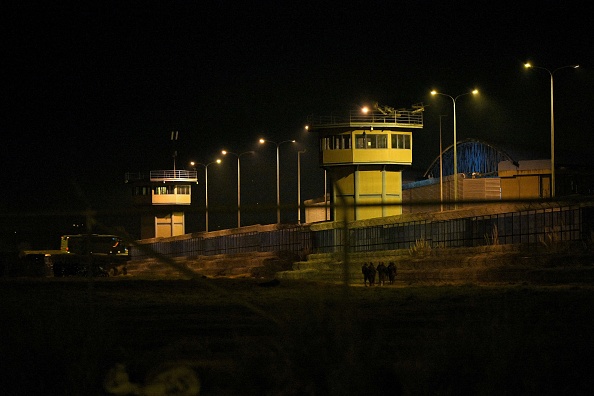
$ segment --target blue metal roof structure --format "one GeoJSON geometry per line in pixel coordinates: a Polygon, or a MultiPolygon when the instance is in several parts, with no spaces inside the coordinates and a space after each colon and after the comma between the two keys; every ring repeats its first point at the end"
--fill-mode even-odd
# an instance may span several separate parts
{"type": "MultiPolygon", "coordinates": [[[[459,173],[463,173],[467,175],[480,175],[483,177],[496,177],[499,162],[504,161],[510,161],[516,165],[521,158],[514,158],[505,150],[495,144],[470,138],[457,142],[457,169],[459,173]]],[[[454,161],[453,144],[442,151],[442,158],[443,176],[453,175],[453,165],[454,161]]],[[[440,156],[438,156],[430,165],[424,175],[425,178],[439,178],[440,170],[440,156]]]]}

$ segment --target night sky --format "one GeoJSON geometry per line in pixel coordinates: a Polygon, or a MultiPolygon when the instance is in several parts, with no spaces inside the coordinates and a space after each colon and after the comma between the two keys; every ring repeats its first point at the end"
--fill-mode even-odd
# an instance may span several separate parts
{"type": "MultiPolygon", "coordinates": [[[[319,1],[161,1],[33,2],[24,0],[1,5],[2,59],[2,194],[0,198],[0,223],[3,233],[69,233],[69,222],[79,220],[78,211],[88,208],[106,211],[109,226],[123,226],[133,235],[138,233],[126,215],[130,190],[124,183],[124,173],[174,168],[173,152],[177,150],[176,169],[187,168],[190,160],[207,163],[217,159],[222,148],[238,153],[256,149],[257,155],[242,157],[242,204],[266,208],[276,202],[276,146],[259,146],[256,141],[261,137],[278,142],[296,138],[298,145],[281,145],[281,203],[297,203],[297,152],[302,149],[302,200],[323,196],[323,171],[318,167],[317,139],[304,131],[308,116],[344,112],[374,102],[400,109],[422,101],[426,106],[423,130],[414,130],[413,167],[403,175],[409,180],[424,172],[439,152],[439,114],[449,115],[443,121],[444,145],[452,144],[452,100],[429,95],[431,88],[455,96],[478,87],[481,95],[457,100],[457,139],[476,138],[511,148],[527,148],[547,159],[550,152],[550,75],[543,70],[524,70],[526,60],[549,70],[580,63],[580,69],[562,69],[554,74],[557,164],[566,159],[587,161],[592,153],[594,86],[594,36],[585,2],[569,1],[514,2],[500,1],[329,2],[319,1]],[[49,214],[66,213],[57,220],[40,221],[49,214]],[[170,142],[170,131],[180,131],[177,143],[170,142]],[[15,222],[22,214],[29,220],[15,222]]],[[[222,166],[209,166],[209,205],[235,205],[237,158],[224,158],[222,166]]],[[[212,213],[209,220],[211,230],[236,226],[236,213],[225,213],[212,213]]],[[[276,211],[272,210],[242,215],[245,224],[276,222],[276,211]]],[[[186,232],[203,231],[203,216],[199,213],[189,215],[186,232]]],[[[194,187],[194,209],[204,203],[204,184],[194,187]]],[[[284,214],[282,222],[296,222],[295,211],[284,214]]]]}

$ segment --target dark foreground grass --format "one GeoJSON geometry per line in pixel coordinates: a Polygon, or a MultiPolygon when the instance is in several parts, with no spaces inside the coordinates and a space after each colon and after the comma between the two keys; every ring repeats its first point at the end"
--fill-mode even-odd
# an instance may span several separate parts
{"type": "Polygon", "coordinates": [[[590,394],[594,384],[591,374],[594,361],[593,323],[594,288],[588,285],[539,287],[527,285],[410,287],[402,285],[368,288],[316,283],[283,281],[275,287],[262,287],[253,279],[143,280],[124,278],[109,278],[90,281],[82,279],[5,279],[0,282],[0,334],[0,387],[3,395],[99,395],[108,394],[102,386],[109,370],[122,363],[132,383],[143,385],[167,364],[184,364],[195,370],[201,382],[201,395],[501,395],[508,394],[569,395],[590,394]]]}

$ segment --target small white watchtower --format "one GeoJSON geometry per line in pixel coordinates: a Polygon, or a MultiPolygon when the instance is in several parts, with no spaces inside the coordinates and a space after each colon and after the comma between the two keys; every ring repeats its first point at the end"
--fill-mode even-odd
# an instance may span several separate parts
{"type": "Polygon", "coordinates": [[[141,230],[140,235],[141,239],[161,237],[168,237],[185,234],[185,214],[182,207],[191,205],[191,183],[197,183],[197,172],[185,170],[157,170],[146,173],[126,173],[124,181],[132,186],[133,204],[141,210],[141,230]]]}
{"type": "Polygon", "coordinates": [[[173,147],[173,170],[157,170],[144,173],[125,173],[125,182],[132,187],[132,202],[135,207],[141,210],[140,223],[140,238],[144,239],[175,236],[185,234],[185,214],[182,207],[191,205],[191,198],[192,184],[198,183],[196,170],[176,169],[177,150],[175,148],[179,135],[179,131],[172,131],[170,137],[173,147]]]}

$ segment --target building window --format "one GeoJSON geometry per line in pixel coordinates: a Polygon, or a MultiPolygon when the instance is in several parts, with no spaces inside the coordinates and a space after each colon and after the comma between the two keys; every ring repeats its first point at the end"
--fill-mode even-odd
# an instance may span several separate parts
{"type": "Polygon", "coordinates": [[[171,186],[157,186],[155,189],[155,195],[163,195],[174,194],[174,186],[170,185],[171,186]]]}
{"type": "Polygon", "coordinates": [[[189,195],[190,193],[190,186],[188,185],[181,185],[177,186],[177,194],[184,195],[189,195]]]}
{"type": "Polygon", "coordinates": [[[133,195],[136,196],[148,196],[151,194],[151,190],[149,186],[135,186],[133,190],[133,195]]]}
{"type": "Polygon", "coordinates": [[[361,149],[366,148],[367,144],[367,136],[364,132],[364,134],[356,134],[355,137],[356,143],[356,147],[357,149],[361,149]]]}
{"type": "Polygon", "coordinates": [[[374,135],[372,136],[376,137],[377,144],[377,148],[388,148],[387,141],[387,135],[383,135],[374,135]]]}
{"type": "Polygon", "coordinates": [[[407,134],[392,134],[391,137],[391,147],[394,149],[410,149],[411,147],[411,136],[407,134]]]}
{"type": "Polygon", "coordinates": [[[347,149],[351,149],[351,135],[334,135],[332,136],[324,137],[321,141],[321,150],[334,150],[347,149]]]}
{"type": "Polygon", "coordinates": [[[344,135],[342,136],[343,142],[343,148],[346,149],[350,149],[352,148],[351,141],[351,136],[349,135],[344,135]]]}
{"type": "Polygon", "coordinates": [[[356,148],[387,148],[387,136],[378,134],[368,134],[364,133],[355,135],[356,143],[356,148]]]}

